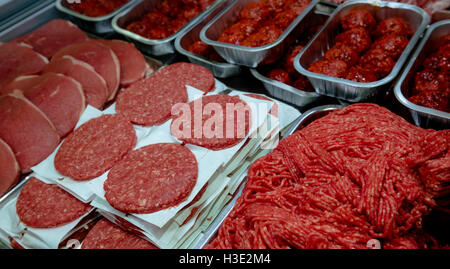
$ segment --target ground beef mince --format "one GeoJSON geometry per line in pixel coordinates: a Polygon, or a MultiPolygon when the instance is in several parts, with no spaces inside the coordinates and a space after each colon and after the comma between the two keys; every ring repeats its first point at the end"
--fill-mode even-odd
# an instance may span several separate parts
{"type": "Polygon", "coordinates": [[[188,197],[197,181],[198,169],[197,161],[194,154],[187,148],[179,144],[171,143],[159,143],[140,148],[131,152],[112,168],[108,174],[108,177],[104,184],[105,196],[108,202],[115,208],[123,212],[145,214],[154,212],[177,205],[188,197]]]}
{"type": "Polygon", "coordinates": [[[51,228],[60,226],[71,222],[79,218],[85,214],[91,209],[90,205],[80,201],[67,192],[55,185],[47,184],[33,177],[26,184],[18,197],[16,206],[18,215],[21,221],[26,225],[30,227],[43,228],[51,228]]]}
{"type": "Polygon", "coordinates": [[[422,228],[422,220],[435,204],[434,197],[450,183],[450,131],[425,130],[408,123],[404,119],[377,105],[361,103],[352,105],[324,116],[283,140],[273,152],[255,161],[249,170],[246,185],[233,210],[220,227],[217,236],[206,248],[367,248],[374,239],[378,240],[383,248],[428,248],[436,246],[422,228]]]}
{"type": "Polygon", "coordinates": [[[64,141],[56,154],[54,164],[57,171],[64,175],[76,180],[82,181],[92,179],[101,175],[111,168],[117,162],[129,151],[134,147],[137,141],[136,133],[131,123],[127,121],[124,117],[118,114],[112,115],[104,115],[90,120],[82,125],[67,137],[64,141]]]}

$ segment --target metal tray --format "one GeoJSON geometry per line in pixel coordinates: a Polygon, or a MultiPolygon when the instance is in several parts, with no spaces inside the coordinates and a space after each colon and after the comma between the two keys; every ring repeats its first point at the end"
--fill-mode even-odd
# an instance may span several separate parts
{"type": "Polygon", "coordinates": [[[407,108],[408,108],[414,120],[415,124],[423,128],[428,128],[445,129],[450,127],[450,113],[445,112],[417,105],[411,102],[406,98],[412,88],[412,84],[416,73],[421,66],[426,56],[433,50],[433,46],[438,40],[442,36],[450,34],[450,20],[445,20],[433,24],[428,29],[424,37],[419,44],[395,86],[394,93],[398,101],[407,108]]]}
{"type": "Polygon", "coordinates": [[[297,131],[302,129],[315,120],[324,116],[335,110],[342,109],[346,107],[346,105],[321,105],[323,106],[318,106],[310,109],[305,112],[293,123],[291,128],[287,131],[285,135],[282,137],[283,139],[297,131]]]}
{"type": "Polygon", "coordinates": [[[149,11],[155,8],[157,4],[163,0],[144,0],[136,5],[120,13],[113,18],[112,22],[112,26],[115,31],[135,43],[136,47],[142,51],[150,55],[161,56],[173,53],[175,52],[174,42],[177,37],[183,34],[186,30],[200,22],[203,18],[220,4],[224,0],[217,0],[202,12],[185,25],[177,32],[168,38],[156,40],[146,38],[125,29],[124,25],[126,25],[130,22],[138,19],[149,11]]]}
{"type": "Polygon", "coordinates": [[[111,24],[112,18],[120,12],[125,9],[135,4],[136,4],[136,0],[131,0],[113,12],[107,15],[99,17],[91,17],[81,14],[70,9],[66,6],[67,0],[56,0],[56,8],[60,11],[70,16],[70,19],[81,28],[85,30],[93,33],[102,34],[113,33],[114,31],[111,24]]]}
{"type": "MultiPolygon", "coordinates": [[[[235,205],[237,200],[241,195],[246,183],[246,179],[244,179],[235,194],[232,200],[224,207],[220,213],[205,232],[202,238],[196,245],[193,249],[202,249],[215,238],[220,227],[225,219],[231,212],[235,205]]],[[[292,125],[290,129],[283,135],[283,139],[310,123],[314,120],[323,116],[336,109],[341,109],[345,107],[344,105],[323,105],[311,109],[302,114],[292,125]]]]}
{"type": "Polygon", "coordinates": [[[305,26],[302,22],[307,14],[315,7],[319,0],[312,0],[308,7],[296,18],[282,34],[277,41],[267,45],[259,47],[248,47],[225,43],[216,41],[221,33],[232,23],[236,20],[237,16],[242,8],[249,3],[254,2],[259,0],[234,0],[231,4],[205,26],[200,33],[200,39],[204,42],[214,47],[220,56],[230,63],[242,65],[255,68],[268,59],[277,58],[295,41],[295,39],[300,33],[304,32],[305,26]]]}
{"type": "Polygon", "coordinates": [[[430,21],[429,15],[422,9],[416,6],[402,3],[379,1],[351,1],[338,6],[338,7],[332,14],[320,32],[294,60],[294,66],[300,73],[308,77],[316,91],[321,94],[346,100],[352,102],[357,102],[366,100],[388,89],[393,84],[391,83],[398,74],[402,66],[408,58],[408,56],[418,41],[422,33],[430,21]],[[353,8],[364,8],[372,12],[376,19],[379,20],[395,16],[399,16],[406,20],[415,32],[408,45],[404,50],[390,74],[381,80],[369,83],[364,83],[356,82],[340,78],[336,78],[316,73],[310,72],[307,69],[313,62],[320,59],[323,55],[334,43],[334,39],[339,32],[339,24],[340,18],[353,8]]]}
{"type": "Polygon", "coordinates": [[[264,87],[269,93],[272,96],[278,99],[297,106],[302,107],[310,104],[318,100],[323,96],[315,92],[308,92],[302,91],[291,86],[283,83],[279,81],[274,80],[262,75],[257,69],[250,69],[251,74],[257,79],[263,83],[264,87]]]}
{"type": "MultiPolygon", "coordinates": [[[[318,100],[323,96],[315,92],[307,92],[296,89],[296,88],[278,81],[269,78],[263,75],[266,68],[264,67],[258,67],[260,68],[250,69],[251,74],[257,79],[263,83],[265,89],[269,92],[271,96],[296,106],[302,107],[312,103],[318,100]]],[[[320,10],[321,4],[317,4],[315,9],[311,9],[305,16],[304,21],[305,26],[310,27],[308,26],[317,25],[326,21],[327,16],[324,15],[323,12],[317,12],[320,10]]],[[[299,36],[295,37],[298,39],[299,36]]],[[[303,35],[304,33],[299,34],[303,35]]]]}
{"type": "Polygon", "coordinates": [[[211,70],[215,77],[221,78],[225,78],[237,75],[241,73],[241,69],[239,65],[236,65],[224,62],[219,62],[213,61],[209,59],[195,54],[187,50],[190,45],[200,40],[200,36],[199,35],[202,28],[224,8],[230,3],[230,0],[226,0],[211,11],[202,21],[188,29],[186,31],[183,35],[178,36],[175,40],[175,47],[178,52],[183,55],[187,57],[189,61],[195,64],[201,65],[211,70]]]}

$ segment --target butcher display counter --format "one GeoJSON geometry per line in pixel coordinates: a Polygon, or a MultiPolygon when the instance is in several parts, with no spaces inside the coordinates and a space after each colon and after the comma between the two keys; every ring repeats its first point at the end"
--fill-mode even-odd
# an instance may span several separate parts
{"type": "MultiPolygon", "coordinates": [[[[448,86],[440,77],[449,75],[444,56],[435,55],[433,74],[445,91],[434,94],[447,98],[447,103],[425,108],[411,102],[418,63],[410,55],[421,55],[425,46],[430,54],[428,38],[437,44],[437,51],[448,45],[449,23],[443,20],[432,26],[430,10],[407,4],[378,1],[354,1],[339,5],[325,1],[286,0],[244,1],[237,0],[195,1],[111,1],[111,6],[90,6],[91,1],[80,2],[93,10],[85,12],[72,1],[34,1],[20,11],[0,13],[0,52],[4,75],[0,80],[0,143],[0,150],[15,176],[0,185],[0,248],[82,248],[150,248],[173,249],[236,248],[438,248],[449,245],[449,235],[445,228],[449,221],[448,196],[449,112],[439,110],[448,103],[448,86]],[[208,105],[213,104],[223,108],[231,103],[244,111],[231,131],[243,131],[244,135],[225,138],[205,135],[196,138],[195,112],[185,121],[184,109],[209,109],[210,116],[201,119],[206,125],[217,119],[208,105]],[[357,50],[353,41],[369,36],[367,47],[357,50]],[[427,120],[417,120],[419,110],[427,120]],[[21,68],[6,68],[9,62],[21,68]],[[397,54],[388,54],[392,45],[397,54]],[[183,124],[194,125],[186,131],[183,124]],[[394,33],[399,27],[406,31],[394,33]]],[[[229,124],[228,115],[218,126],[229,124]]],[[[428,83],[437,83],[430,74],[428,83]]]]}

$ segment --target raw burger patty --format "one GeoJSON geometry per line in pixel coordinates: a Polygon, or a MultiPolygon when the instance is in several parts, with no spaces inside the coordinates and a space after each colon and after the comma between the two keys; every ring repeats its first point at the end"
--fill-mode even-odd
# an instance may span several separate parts
{"type": "Polygon", "coordinates": [[[37,29],[32,32],[15,39],[14,41],[25,43],[33,47],[33,50],[48,58],[50,58],[59,50],[69,45],[88,40],[88,36],[81,30],[71,22],[60,19],[55,19],[37,29]]]}
{"type": "Polygon", "coordinates": [[[16,207],[18,216],[23,223],[29,227],[44,228],[51,228],[61,226],[71,222],[79,218],[85,214],[91,209],[90,205],[80,201],[66,191],[55,185],[47,184],[33,177],[25,185],[18,197],[16,207]]]}
{"type": "Polygon", "coordinates": [[[42,111],[25,98],[20,91],[15,91],[14,93],[7,95],[0,96],[0,138],[4,140],[13,150],[22,172],[29,172],[31,167],[39,163],[54,151],[60,141],[58,134],[54,126],[42,111]]]}
{"type": "Polygon", "coordinates": [[[116,164],[110,171],[107,179],[104,184],[105,196],[108,202],[116,209],[125,212],[143,214],[150,213],[174,206],[185,200],[191,192],[197,181],[198,169],[197,161],[193,153],[187,148],[179,144],[169,143],[160,143],[143,147],[133,151],[126,155],[123,160],[116,164]]]}
{"type": "Polygon", "coordinates": [[[58,172],[75,180],[88,180],[100,176],[108,170],[135,146],[137,139],[135,131],[131,123],[119,114],[105,115],[90,120],[79,127],[64,140],[55,157],[54,165],[58,172]]]}
{"type": "Polygon", "coordinates": [[[20,170],[19,165],[15,157],[14,153],[7,143],[0,139],[0,197],[8,191],[17,181],[19,177],[20,170]]]}
{"type": "Polygon", "coordinates": [[[87,41],[67,46],[55,53],[51,61],[56,60],[66,55],[68,55],[85,62],[93,66],[97,73],[103,77],[107,84],[109,100],[113,99],[118,89],[120,80],[120,64],[118,59],[114,52],[108,47],[101,44],[101,43],[94,40],[87,41]]]}
{"type": "Polygon", "coordinates": [[[81,84],[72,78],[61,74],[51,73],[46,73],[39,76],[26,76],[17,78],[4,88],[8,92],[16,89],[22,91],[26,98],[30,100],[34,104],[46,115],[55,126],[60,137],[63,137],[72,131],[79,119],[85,107],[85,99],[81,84]]]}
{"type": "Polygon", "coordinates": [[[147,126],[159,125],[170,119],[173,106],[178,103],[186,103],[188,99],[186,88],[178,82],[178,78],[166,75],[166,73],[160,73],[158,72],[146,79],[138,81],[120,93],[117,98],[116,105],[116,111],[124,116],[133,123],[140,125],[147,126]]]}
{"type": "Polygon", "coordinates": [[[103,218],[96,223],[94,227],[90,230],[88,234],[83,241],[82,245],[82,249],[157,249],[157,247],[151,243],[133,234],[123,230],[118,226],[112,223],[108,219],[103,218]]]}
{"type": "Polygon", "coordinates": [[[250,128],[250,107],[242,100],[238,97],[221,94],[215,95],[205,96],[189,103],[190,111],[190,117],[185,118],[184,113],[180,113],[180,115],[175,117],[171,125],[171,132],[173,136],[186,143],[196,145],[214,150],[219,150],[231,147],[237,144],[247,136],[250,128]],[[236,110],[227,111],[227,104],[235,106],[236,110]],[[195,124],[195,118],[201,119],[201,124],[195,124]],[[220,114],[215,111],[216,105],[221,109],[220,114]],[[210,107],[212,111],[208,111],[210,107]],[[211,112],[215,112],[213,116],[211,112]],[[230,120],[234,119],[234,123],[230,120]]]}
{"type": "Polygon", "coordinates": [[[143,78],[146,72],[147,66],[146,61],[142,53],[137,49],[133,43],[127,42],[120,40],[96,40],[99,42],[111,48],[119,59],[121,72],[120,77],[120,84],[125,87],[126,87],[143,78]]]}
{"type": "Polygon", "coordinates": [[[45,67],[44,72],[50,72],[59,73],[70,77],[79,82],[82,86],[86,100],[86,103],[98,109],[101,109],[108,99],[108,91],[106,81],[95,70],[91,65],[67,55],[65,55],[58,59],[52,61],[45,67]]]}
{"type": "Polygon", "coordinates": [[[156,73],[164,74],[165,77],[170,77],[175,80],[183,86],[188,85],[204,92],[209,92],[215,89],[215,83],[214,76],[210,70],[202,66],[190,63],[183,62],[179,62],[165,67],[157,71],[156,73]]]}
{"type": "Polygon", "coordinates": [[[23,75],[31,75],[40,73],[48,62],[47,58],[36,52],[27,45],[20,43],[10,42],[12,43],[8,43],[0,44],[0,89],[2,88],[17,77],[23,75]]]}

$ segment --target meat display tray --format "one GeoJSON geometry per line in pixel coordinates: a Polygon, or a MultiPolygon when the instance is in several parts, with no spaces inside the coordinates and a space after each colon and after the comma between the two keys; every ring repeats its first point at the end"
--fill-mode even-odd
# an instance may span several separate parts
{"type": "Polygon", "coordinates": [[[116,32],[122,35],[129,40],[135,43],[136,47],[147,54],[159,56],[170,54],[175,52],[174,42],[177,37],[183,34],[186,30],[200,22],[212,10],[224,0],[217,0],[211,4],[208,8],[203,11],[186,24],[177,32],[171,36],[163,39],[153,40],[155,39],[149,39],[132,32],[125,29],[125,25],[140,18],[150,10],[155,8],[158,3],[162,1],[159,0],[143,0],[136,5],[120,13],[113,18],[112,22],[112,26],[116,32]]]}
{"type": "Polygon", "coordinates": [[[450,20],[445,20],[433,24],[428,28],[423,39],[422,39],[414,53],[407,64],[396,85],[394,92],[396,97],[401,104],[408,108],[414,120],[415,124],[424,128],[431,128],[444,129],[450,127],[450,113],[429,108],[417,105],[411,102],[407,98],[409,95],[409,90],[412,89],[412,85],[414,78],[416,72],[422,63],[425,57],[430,54],[433,47],[432,45],[442,37],[450,34],[450,20]]]}
{"type": "Polygon", "coordinates": [[[216,62],[188,51],[189,46],[195,42],[199,41],[200,37],[199,35],[202,28],[224,8],[228,5],[230,1],[226,0],[211,11],[202,21],[188,29],[187,29],[185,33],[177,37],[175,41],[175,47],[177,51],[181,54],[185,55],[192,63],[204,66],[212,71],[215,77],[222,78],[232,77],[241,73],[241,67],[238,65],[232,64],[225,62],[216,62]]]}
{"type": "Polygon", "coordinates": [[[111,23],[114,16],[115,16],[120,12],[134,5],[139,1],[135,0],[131,0],[111,13],[103,16],[97,17],[92,17],[81,14],[72,10],[67,7],[67,0],[56,0],[56,8],[60,11],[70,16],[71,20],[81,28],[85,30],[93,33],[102,34],[114,32],[113,26],[112,28],[111,23]]]}
{"type": "Polygon", "coordinates": [[[430,21],[429,15],[422,9],[416,6],[395,2],[373,1],[363,1],[359,0],[347,2],[338,6],[327,21],[322,29],[295,59],[294,64],[295,68],[302,74],[308,77],[316,91],[321,94],[345,100],[351,102],[360,102],[371,98],[386,90],[391,86],[393,81],[400,72],[402,67],[430,21]],[[322,57],[325,51],[332,47],[335,38],[339,32],[339,22],[341,17],[345,15],[348,11],[356,8],[363,8],[367,10],[372,11],[376,19],[381,20],[394,16],[401,17],[407,21],[414,31],[414,34],[390,73],[382,79],[374,82],[366,83],[356,82],[340,78],[332,77],[308,71],[307,68],[314,62],[322,57]]]}
{"type": "Polygon", "coordinates": [[[259,47],[248,47],[225,43],[216,41],[221,33],[232,23],[236,20],[240,10],[246,5],[256,0],[234,0],[232,3],[204,27],[200,33],[200,37],[202,41],[214,47],[220,56],[230,63],[237,64],[254,68],[258,66],[268,59],[277,58],[284,52],[286,48],[292,44],[297,36],[304,31],[304,27],[301,22],[305,19],[305,17],[315,6],[320,1],[316,0],[313,0],[297,18],[292,22],[275,42],[259,47]]]}

